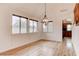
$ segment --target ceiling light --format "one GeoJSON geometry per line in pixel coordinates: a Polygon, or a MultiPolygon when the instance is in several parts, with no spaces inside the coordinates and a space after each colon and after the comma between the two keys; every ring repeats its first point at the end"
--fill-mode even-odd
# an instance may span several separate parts
{"type": "Polygon", "coordinates": [[[42,23],[45,23],[47,25],[48,22],[50,22],[47,16],[46,11],[46,6],[47,8],[46,4],[47,3],[44,4],[45,8],[45,14],[43,18],[42,23]]]}

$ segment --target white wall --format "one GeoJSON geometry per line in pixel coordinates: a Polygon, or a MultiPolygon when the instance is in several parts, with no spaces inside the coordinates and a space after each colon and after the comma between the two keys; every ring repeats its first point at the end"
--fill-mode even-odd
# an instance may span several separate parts
{"type": "Polygon", "coordinates": [[[72,39],[73,45],[77,56],[78,55],[79,57],[79,26],[73,26],[72,35],[72,39]]]}
{"type": "Polygon", "coordinates": [[[9,49],[11,49],[21,45],[27,44],[34,41],[41,39],[44,39],[42,38],[46,39],[58,41],[62,41],[62,24],[61,26],[62,23],[60,19],[58,20],[54,20],[53,25],[53,32],[51,33],[46,33],[46,34],[41,32],[41,28],[43,28],[39,26],[39,32],[37,33],[35,33],[24,34],[16,35],[18,34],[14,35],[12,34],[11,30],[11,26],[12,14],[15,14],[25,16],[29,16],[27,14],[19,10],[16,10],[18,9],[13,6],[12,7],[10,6],[11,7],[4,5],[0,5],[0,52],[5,51],[9,49]]]}

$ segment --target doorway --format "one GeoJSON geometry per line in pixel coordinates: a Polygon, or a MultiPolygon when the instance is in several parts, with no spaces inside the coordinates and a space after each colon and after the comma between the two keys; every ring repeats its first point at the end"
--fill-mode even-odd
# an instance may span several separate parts
{"type": "Polygon", "coordinates": [[[70,22],[65,21],[65,23],[63,20],[62,25],[62,36],[64,41],[64,38],[72,38],[72,23],[70,22]]]}

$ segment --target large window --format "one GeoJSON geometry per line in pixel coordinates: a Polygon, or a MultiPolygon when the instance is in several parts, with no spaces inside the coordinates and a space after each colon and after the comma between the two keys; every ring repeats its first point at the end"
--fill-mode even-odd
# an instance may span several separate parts
{"type": "Polygon", "coordinates": [[[12,33],[19,33],[20,32],[19,30],[20,24],[20,20],[19,22],[20,18],[16,16],[12,16],[12,33]]]}
{"type": "Polygon", "coordinates": [[[34,21],[34,32],[37,32],[38,28],[37,25],[38,27],[38,22],[36,21],[34,21]]]}
{"type": "Polygon", "coordinates": [[[29,20],[29,32],[37,32],[37,31],[38,27],[37,29],[38,21],[33,20],[29,20]]]}
{"type": "Polygon", "coordinates": [[[43,24],[43,32],[49,32],[47,31],[48,29],[48,24],[47,26],[44,22],[43,24]]]}
{"type": "Polygon", "coordinates": [[[48,32],[53,32],[53,22],[52,21],[48,23],[48,32]]]}
{"type": "Polygon", "coordinates": [[[12,32],[13,34],[22,33],[26,33],[33,32],[37,32],[37,27],[38,21],[34,20],[28,20],[28,18],[16,15],[13,15],[12,18],[12,32]]]}
{"type": "Polygon", "coordinates": [[[25,18],[21,18],[21,33],[27,33],[27,19],[25,18]]]}
{"type": "Polygon", "coordinates": [[[29,20],[29,32],[33,32],[33,21],[31,20],[29,20]]]}
{"type": "Polygon", "coordinates": [[[27,33],[27,18],[15,15],[13,15],[12,18],[12,32],[13,34],[20,33],[27,33]]]}
{"type": "Polygon", "coordinates": [[[48,24],[43,23],[43,32],[52,32],[53,30],[53,25],[52,21],[50,22],[46,23],[48,24]]]}

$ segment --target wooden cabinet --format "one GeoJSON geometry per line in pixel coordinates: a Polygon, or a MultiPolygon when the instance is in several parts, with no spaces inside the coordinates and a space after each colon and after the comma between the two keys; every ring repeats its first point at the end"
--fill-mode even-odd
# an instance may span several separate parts
{"type": "Polygon", "coordinates": [[[63,37],[71,37],[72,36],[71,31],[63,31],[63,37]]]}

